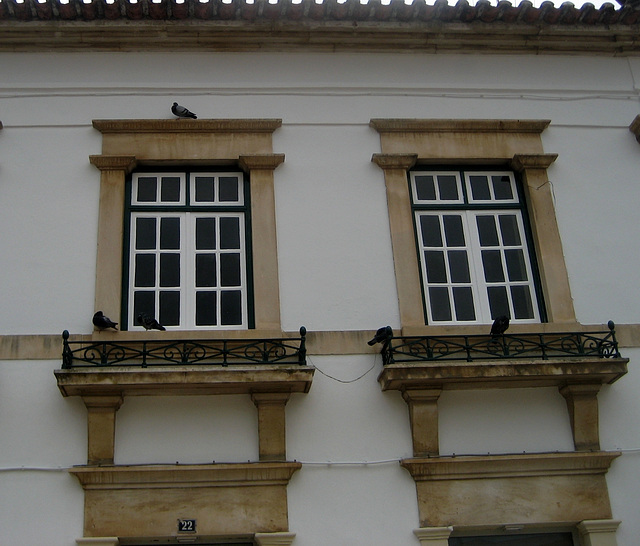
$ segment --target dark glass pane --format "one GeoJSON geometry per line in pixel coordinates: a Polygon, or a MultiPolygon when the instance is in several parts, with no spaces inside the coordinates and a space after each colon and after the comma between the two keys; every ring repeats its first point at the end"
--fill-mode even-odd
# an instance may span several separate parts
{"type": "Polygon", "coordinates": [[[220,217],[220,249],[240,249],[240,226],[238,217],[220,217]]]}
{"type": "Polygon", "coordinates": [[[430,175],[426,176],[415,176],[416,198],[419,200],[435,200],[436,196],[434,180],[433,176],[430,175]]]}
{"type": "Polygon", "coordinates": [[[179,326],[180,322],[180,293],[176,291],[161,291],[159,295],[159,306],[160,308],[159,312],[160,318],[157,320],[164,326],[179,326]]]}
{"type": "Polygon", "coordinates": [[[491,198],[488,181],[487,177],[483,175],[473,175],[469,177],[473,200],[490,200],[491,198]]]}
{"type": "Polygon", "coordinates": [[[234,254],[220,254],[220,265],[221,269],[220,273],[221,279],[221,286],[240,286],[241,282],[240,254],[232,253],[234,254]]]}
{"type": "Polygon", "coordinates": [[[448,246],[457,247],[461,247],[465,246],[465,240],[461,216],[457,215],[444,215],[443,219],[445,235],[448,246]]]}
{"type": "Polygon", "coordinates": [[[502,262],[501,254],[499,250],[482,250],[482,257],[485,279],[488,282],[502,282],[505,280],[502,262]]]}
{"type": "Polygon", "coordinates": [[[511,316],[508,301],[506,287],[502,286],[495,286],[493,287],[488,287],[487,289],[490,308],[491,318],[492,320],[501,315],[511,316]]]}
{"type": "Polygon", "coordinates": [[[438,177],[438,186],[441,200],[458,200],[459,198],[458,189],[456,181],[456,177],[453,175],[442,175],[438,177]]]}
{"type": "Polygon", "coordinates": [[[196,254],[195,260],[196,266],[196,287],[217,287],[216,262],[216,254],[196,254]]]}
{"type": "Polygon", "coordinates": [[[221,321],[222,325],[236,325],[242,323],[242,295],[240,291],[223,291],[221,294],[221,321]]]}
{"type": "Polygon", "coordinates": [[[422,215],[420,218],[420,224],[423,242],[424,246],[429,247],[442,247],[442,238],[440,228],[440,221],[438,216],[422,215]]]}
{"type": "Polygon", "coordinates": [[[456,250],[454,251],[448,251],[447,254],[451,279],[451,282],[456,283],[470,283],[470,274],[466,250],[456,250]]]}
{"type": "Polygon", "coordinates": [[[219,182],[219,202],[239,202],[239,181],[238,177],[233,177],[220,177],[219,182]]]}
{"type": "Polygon", "coordinates": [[[214,202],[214,177],[204,177],[200,176],[195,178],[195,202],[214,202]]]}
{"type": "Polygon", "coordinates": [[[444,252],[440,251],[426,251],[425,253],[427,280],[430,283],[447,283],[447,278],[445,264],[444,252]]]}
{"type": "Polygon", "coordinates": [[[196,250],[212,250],[216,248],[215,235],[215,218],[196,218],[196,250]]]}
{"type": "Polygon", "coordinates": [[[507,269],[508,277],[510,281],[526,281],[528,280],[523,250],[519,249],[515,249],[511,250],[509,249],[505,251],[505,258],[507,269]]]}
{"type": "Polygon", "coordinates": [[[450,546],[574,546],[572,533],[546,533],[544,534],[507,535],[468,537],[451,537],[448,541],[450,546]]]}
{"type": "Polygon", "coordinates": [[[452,316],[448,289],[445,287],[430,287],[428,291],[429,299],[429,303],[433,320],[436,321],[450,321],[452,316]]]}
{"type": "Polygon", "coordinates": [[[499,218],[500,228],[504,246],[521,246],[521,241],[520,234],[518,228],[516,215],[500,215],[499,218]]]}
{"type": "Polygon", "coordinates": [[[180,254],[171,254],[165,253],[160,255],[160,287],[180,287],[180,254]]]}
{"type": "Polygon", "coordinates": [[[160,231],[160,248],[163,249],[180,250],[180,218],[161,218],[160,231]]]}
{"type": "Polygon", "coordinates": [[[217,292],[199,291],[196,294],[196,315],[195,317],[196,325],[201,326],[212,326],[217,325],[217,292]]]}
{"type": "Polygon", "coordinates": [[[476,221],[478,229],[480,244],[482,247],[491,246],[499,246],[499,241],[494,216],[483,215],[485,216],[477,216],[476,221]]]}
{"type": "Polygon", "coordinates": [[[162,177],[161,182],[161,202],[180,202],[180,192],[181,188],[180,179],[179,177],[162,177]]]}
{"type": "Polygon", "coordinates": [[[156,258],[154,254],[136,254],[135,260],[134,287],[151,287],[155,286],[156,274],[156,258]]]}
{"type": "Polygon", "coordinates": [[[515,318],[518,319],[529,319],[534,318],[534,312],[530,290],[529,286],[522,285],[511,286],[511,293],[513,302],[515,318]]]}
{"type": "Polygon", "coordinates": [[[137,196],[137,202],[155,202],[157,199],[157,177],[138,177],[137,196]]]}
{"type": "Polygon", "coordinates": [[[456,318],[459,321],[470,321],[475,320],[475,311],[471,287],[453,287],[453,295],[456,318]]]}
{"type": "Polygon", "coordinates": [[[156,218],[142,218],[138,217],[136,221],[135,248],[141,250],[156,249],[156,218]]]}
{"type": "Polygon", "coordinates": [[[133,316],[135,321],[137,316],[141,313],[151,316],[155,316],[155,292],[151,291],[135,291],[134,294],[134,303],[133,301],[134,309],[133,316]]]}
{"type": "Polygon", "coordinates": [[[511,200],[514,198],[510,178],[508,175],[502,175],[500,176],[492,176],[492,182],[494,191],[494,195],[497,200],[511,200]]]}

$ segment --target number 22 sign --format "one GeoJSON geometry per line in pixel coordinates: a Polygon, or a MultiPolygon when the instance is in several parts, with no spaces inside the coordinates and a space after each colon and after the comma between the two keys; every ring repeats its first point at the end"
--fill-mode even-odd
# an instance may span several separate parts
{"type": "Polygon", "coordinates": [[[178,532],[196,532],[196,519],[178,519],[178,532]]]}

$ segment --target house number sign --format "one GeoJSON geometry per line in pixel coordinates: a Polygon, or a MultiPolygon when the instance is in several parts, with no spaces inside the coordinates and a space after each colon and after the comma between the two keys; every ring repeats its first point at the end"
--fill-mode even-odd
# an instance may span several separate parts
{"type": "Polygon", "coordinates": [[[196,519],[178,519],[178,532],[196,532],[196,519]]]}

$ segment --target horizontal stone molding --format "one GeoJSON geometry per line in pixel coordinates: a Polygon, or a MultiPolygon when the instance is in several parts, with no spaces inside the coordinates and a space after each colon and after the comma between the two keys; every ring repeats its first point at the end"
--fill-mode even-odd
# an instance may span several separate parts
{"type": "Polygon", "coordinates": [[[192,133],[196,132],[215,133],[272,133],[282,125],[282,119],[151,119],[126,119],[122,120],[93,120],[92,126],[103,134],[112,133],[192,133]]]}
{"type": "Polygon", "coordinates": [[[380,133],[409,133],[413,132],[422,133],[529,133],[541,134],[548,126],[551,120],[511,120],[477,119],[405,119],[401,118],[391,119],[374,119],[370,119],[370,126],[380,133]]]}

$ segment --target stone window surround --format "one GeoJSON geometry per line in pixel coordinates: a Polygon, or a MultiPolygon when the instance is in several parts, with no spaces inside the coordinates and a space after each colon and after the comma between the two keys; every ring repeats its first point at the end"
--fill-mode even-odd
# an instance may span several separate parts
{"type": "MultiPolygon", "coordinates": [[[[421,294],[420,273],[416,251],[410,198],[407,181],[407,171],[415,165],[453,164],[458,165],[504,165],[522,174],[526,202],[531,222],[531,229],[549,323],[575,324],[576,320],[569,285],[547,172],[547,168],[556,160],[558,154],[544,154],[540,134],[551,122],[547,120],[469,120],[425,119],[371,119],[370,124],[380,135],[382,153],[373,155],[372,159],[384,172],[401,323],[404,335],[425,335],[433,326],[425,325],[422,299],[416,296],[421,294]]],[[[529,331],[545,327],[528,324],[520,327],[529,331]]],[[[454,326],[458,332],[463,326],[454,326]]],[[[520,325],[512,327],[515,332],[520,325]]]]}
{"type": "Polygon", "coordinates": [[[282,124],[280,119],[179,120],[93,120],[93,127],[102,133],[102,155],[90,155],[90,162],[101,171],[99,208],[95,306],[108,316],[119,317],[121,313],[124,208],[125,202],[125,177],[140,164],[160,167],[171,165],[233,165],[250,174],[253,254],[255,328],[251,335],[256,338],[256,330],[265,331],[266,335],[258,333],[257,337],[273,337],[272,333],[281,331],[280,317],[275,214],[274,171],[284,160],[284,154],[275,154],[272,150],[272,133],[282,124]]]}

